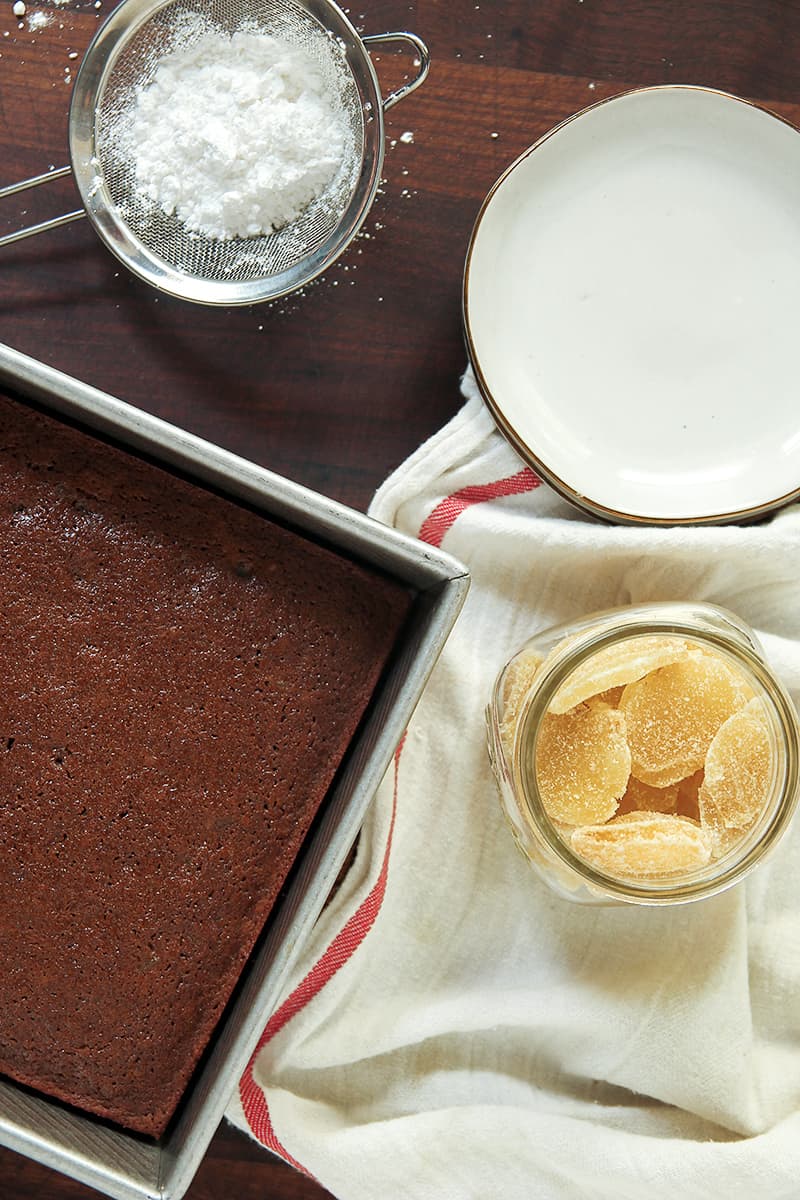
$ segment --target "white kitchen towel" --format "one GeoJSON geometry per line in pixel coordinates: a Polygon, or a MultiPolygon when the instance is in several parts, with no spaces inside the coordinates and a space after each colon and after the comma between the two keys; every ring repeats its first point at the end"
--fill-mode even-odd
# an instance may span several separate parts
{"type": "Polygon", "coordinates": [[[484,711],[496,671],[525,638],[543,627],[605,607],[658,599],[697,599],[726,605],[759,630],[769,657],[797,700],[800,695],[800,509],[795,506],[749,528],[627,528],[601,525],[577,513],[536,478],[497,432],[467,373],[464,406],[454,419],[399,468],[374,497],[373,515],[405,532],[439,544],[468,565],[473,579],[469,597],[368,816],[354,866],[321,918],[286,999],[267,1028],[228,1114],[235,1123],[318,1179],[340,1200],[672,1200],[797,1199],[800,1182],[800,818],[772,858],[744,884],[714,899],[672,909],[581,907],[552,895],[517,851],[501,814],[485,750],[484,711]]]}

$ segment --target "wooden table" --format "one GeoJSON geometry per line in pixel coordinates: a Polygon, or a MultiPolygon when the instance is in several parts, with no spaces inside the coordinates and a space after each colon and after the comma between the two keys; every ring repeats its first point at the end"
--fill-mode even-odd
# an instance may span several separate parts
{"type": "MultiPolygon", "coordinates": [[[[350,10],[351,19],[364,34],[408,28],[426,39],[432,54],[431,74],[421,89],[388,112],[385,180],[362,233],[327,275],[295,297],[260,307],[226,310],[202,308],[165,298],[134,279],[102,248],[86,220],[0,251],[0,340],[335,498],[364,509],[378,483],[459,407],[459,377],[465,361],[460,322],[460,290],[465,248],[480,201],[503,168],[553,124],[589,103],[633,86],[672,82],[702,83],[762,101],[789,119],[800,122],[800,7],[779,0],[463,0],[375,0],[350,10]]],[[[111,0],[69,0],[61,6],[29,0],[27,17],[18,23],[7,0],[0,5],[0,136],[3,183],[67,162],[67,109],[74,69],[111,0]]],[[[221,1128],[189,1193],[189,1200],[317,1199],[328,1194],[230,1129],[221,1128]]],[[[88,1200],[92,1192],[9,1152],[0,1151],[0,1192],[5,1200],[88,1200]]],[[[27,223],[75,206],[75,191],[67,179],[1,205],[0,233],[13,227],[22,208],[27,223]]],[[[408,59],[383,52],[376,63],[387,93],[412,67],[408,59]]]]}

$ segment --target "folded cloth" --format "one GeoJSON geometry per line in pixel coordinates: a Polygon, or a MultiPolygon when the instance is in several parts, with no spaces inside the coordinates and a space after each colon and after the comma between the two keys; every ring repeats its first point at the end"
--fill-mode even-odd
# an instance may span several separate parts
{"type": "Polygon", "coordinates": [[[797,1198],[800,1159],[800,817],[774,854],[745,883],[713,899],[675,908],[582,907],[552,895],[518,852],[501,815],[485,749],[484,711],[497,670],[528,635],[601,608],[659,599],[694,599],[724,604],[756,628],[773,665],[797,699],[800,694],[800,508],[793,507],[750,527],[662,528],[604,526],[574,511],[524,466],[497,431],[468,372],[462,384],[467,401],[456,417],[397,470],[376,495],[371,512],[384,522],[442,546],[468,565],[473,579],[470,595],[366,820],[355,864],[318,924],[283,1005],[269,1023],[228,1114],[231,1120],[316,1178],[340,1200],[532,1200],[631,1200],[797,1198]]]}

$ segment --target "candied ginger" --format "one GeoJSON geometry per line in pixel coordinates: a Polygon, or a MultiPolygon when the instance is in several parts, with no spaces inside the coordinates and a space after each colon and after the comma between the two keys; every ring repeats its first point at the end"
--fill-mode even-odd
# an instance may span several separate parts
{"type": "Polygon", "coordinates": [[[685,872],[705,866],[711,860],[712,848],[707,832],[691,820],[672,814],[648,812],[631,812],[608,823],[585,826],[573,832],[570,841],[573,851],[585,861],[605,874],[620,878],[645,878],[685,872]]]}
{"type": "Polygon", "coordinates": [[[671,813],[676,811],[679,791],[679,784],[674,784],[664,788],[657,788],[642,782],[631,775],[617,811],[617,816],[632,812],[641,811],[671,813]]]}
{"type": "Polygon", "coordinates": [[[747,828],[727,828],[722,821],[716,817],[712,800],[704,784],[699,790],[699,807],[701,815],[701,824],[711,841],[713,857],[717,859],[721,858],[734,848],[742,839],[746,832],[747,828]]]}
{"type": "Polygon", "coordinates": [[[538,737],[536,752],[536,778],[544,809],[553,821],[572,825],[591,824],[608,820],[616,812],[618,801],[624,792],[630,772],[630,754],[626,740],[625,719],[622,713],[595,698],[563,714],[545,713],[538,737]]]}
{"type": "Polygon", "coordinates": [[[754,823],[767,802],[772,780],[772,750],[765,706],[760,699],[753,699],[744,707],[729,717],[721,726],[710,744],[706,758],[704,785],[700,795],[700,810],[702,822],[715,830],[745,830],[754,823]]]}
{"type": "Polygon", "coordinates": [[[518,654],[508,665],[503,682],[502,707],[502,719],[500,725],[500,734],[507,754],[510,758],[518,718],[524,701],[542,662],[542,656],[532,649],[528,648],[518,654]]]}
{"type": "Polygon", "coordinates": [[[643,635],[603,647],[576,667],[557,690],[548,709],[554,713],[564,713],[578,704],[611,689],[637,681],[653,670],[687,658],[688,646],[684,640],[674,636],[654,635],[643,635]]]}
{"type": "Polygon", "coordinates": [[[746,703],[750,693],[743,677],[719,656],[706,653],[691,653],[688,658],[650,672],[641,679],[626,685],[619,707],[625,713],[632,765],[631,772],[641,781],[657,787],[666,787],[687,777],[703,767],[707,750],[715,734],[725,720],[746,703]]]}
{"type": "Polygon", "coordinates": [[[675,810],[677,814],[699,822],[700,818],[699,801],[699,793],[704,777],[704,771],[701,769],[677,784],[677,798],[675,810]]]}

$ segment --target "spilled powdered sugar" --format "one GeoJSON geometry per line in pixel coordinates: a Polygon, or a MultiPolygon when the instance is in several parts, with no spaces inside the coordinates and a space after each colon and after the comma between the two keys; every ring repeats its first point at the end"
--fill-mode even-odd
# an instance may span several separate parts
{"type": "Polygon", "coordinates": [[[54,18],[53,14],[44,10],[39,10],[28,14],[27,23],[29,31],[34,32],[41,30],[51,24],[54,18]]]}
{"type": "Polygon", "coordinates": [[[175,215],[187,229],[207,238],[226,239],[267,235],[291,222],[330,185],[351,147],[349,130],[340,96],[310,55],[301,48],[260,31],[244,28],[231,34],[218,29],[200,28],[160,60],[150,79],[137,88],[117,131],[117,147],[134,171],[134,190],[169,216],[175,215]]]}

